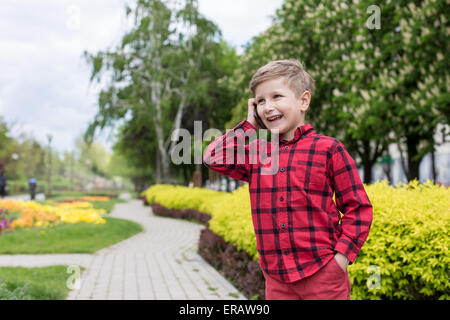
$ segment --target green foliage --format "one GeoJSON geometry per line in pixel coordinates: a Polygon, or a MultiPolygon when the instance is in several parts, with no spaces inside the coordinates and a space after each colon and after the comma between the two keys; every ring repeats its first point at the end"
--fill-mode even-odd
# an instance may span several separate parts
{"type": "Polygon", "coordinates": [[[0,162],[9,162],[10,156],[14,147],[14,141],[9,135],[9,130],[10,130],[6,122],[4,122],[3,118],[0,114],[0,162]]]}
{"type": "Polygon", "coordinates": [[[69,290],[66,285],[68,275],[66,266],[50,266],[48,267],[27,268],[21,267],[0,267],[0,300],[63,300],[67,297],[69,290]]]}
{"type": "Polygon", "coordinates": [[[225,195],[222,193],[203,188],[190,188],[182,186],[168,185],[154,185],[140,194],[147,198],[148,203],[158,203],[169,209],[195,209],[202,212],[212,214],[213,210],[213,204],[225,195]]]}
{"type": "MultiPolygon", "coordinates": [[[[433,184],[429,181],[420,185],[416,179],[407,185],[400,183],[395,187],[389,185],[387,180],[364,186],[372,204],[374,217],[369,236],[355,262],[349,266],[349,274],[352,285],[352,299],[449,299],[450,285],[448,281],[448,273],[450,262],[448,230],[450,226],[450,188],[433,184]]],[[[155,185],[143,193],[149,203],[156,202],[164,206],[177,209],[194,208],[210,214],[212,217],[209,223],[211,230],[229,242],[244,250],[257,261],[258,257],[252,220],[248,184],[229,194],[214,191],[162,185],[155,185]]]]}
{"type": "Polygon", "coordinates": [[[85,53],[86,60],[92,67],[91,81],[107,79],[111,86],[101,91],[98,98],[98,112],[85,133],[85,140],[90,141],[97,131],[121,121],[121,126],[115,149],[149,181],[157,179],[154,168],[158,159],[166,182],[170,182],[170,172],[182,171],[185,177],[194,170],[194,165],[176,166],[170,163],[171,136],[174,129],[185,128],[192,133],[194,120],[201,120],[205,123],[223,122],[227,119],[236,98],[235,92],[222,83],[222,79],[235,69],[238,59],[235,51],[223,42],[218,27],[199,13],[197,1],[193,0],[182,1],[177,9],[170,9],[166,1],[153,0],[137,1],[135,8],[126,8],[127,16],[133,19],[133,26],[129,32],[123,36],[121,45],[111,50],[94,54],[85,53]]]}
{"type": "Polygon", "coordinates": [[[142,226],[136,223],[118,218],[104,217],[107,221],[105,224],[97,225],[87,223],[67,224],[63,224],[51,227],[41,228],[19,228],[12,232],[6,232],[0,236],[0,254],[37,254],[70,253],[93,253],[98,250],[112,245],[130,237],[142,231],[142,226]]]}
{"type": "Polygon", "coordinates": [[[105,149],[104,146],[98,143],[93,143],[89,144],[80,138],[78,138],[76,142],[76,147],[79,158],[82,166],[86,166],[86,169],[94,174],[105,177],[108,176],[108,171],[107,171],[111,156],[105,149]]]}
{"type": "Polygon", "coordinates": [[[258,260],[259,256],[256,247],[256,239],[254,234],[254,230],[252,222],[251,209],[248,185],[246,185],[228,194],[224,194],[221,199],[213,204],[213,216],[209,223],[212,231],[223,237],[225,241],[233,243],[240,250],[245,250],[253,259],[258,260]]]}
{"type": "Polygon", "coordinates": [[[272,25],[264,32],[253,38],[239,62],[239,66],[226,82],[239,93],[239,102],[234,105],[232,116],[227,125],[229,129],[246,118],[247,108],[246,102],[251,96],[248,86],[251,78],[257,69],[271,60],[294,58],[304,62],[306,69],[315,80],[316,86],[306,118],[319,133],[335,137],[357,153],[367,173],[389,144],[399,142],[408,145],[407,155],[409,163],[407,175],[409,181],[418,176],[418,165],[425,154],[433,150],[433,145],[441,142],[431,142],[438,123],[445,125],[450,122],[448,83],[450,64],[449,59],[445,59],[448,49],[448,7],[445,0],[401,1],[383,1],[379,4],[381,24],[379,29],[369,28],[366,24],[374,13],[368,12],[368,8],[375,3],[368,0],[355,1],[349,0],[340,1],[286,0],[276,13],[272,25]]]}
{"type": "Polygon", "coordinates": [[[0,278],[0,300],[32,300],[32,297],[30,293],[29,294],[30,288],[30,284],[26,283],[22,286],[16,286],[16,287],[9,285],[5,282],[2,282],[0,278]]]}
{"type": "Polygon", "coordinates": [[[450,285],[448,281],[448,272],[450,263],[448,230],[450,226],[450,188],[434,185],[430,181],[420,184],[415,180],[406,185],[401,183],[395,188],[389,186],[387,180],[365,187],[374,209],[374,218],[369,236],[353,266],[349,266],[349,273],[353,286],[353,296],[358,299],[449,299],[450,285]],[[378,266],[380,273],[380,284],[379,288],[367,286],[367,281],[374,275],[373,271],[368,270],[369,266],[378,266]]]}
{"type": "MultiPolygon", "coordinates": [[[[51,174],[52,190],[59,190],[80,189],[82,185],[86,187],[86,182],[94,180],[93,177],[101,177],[108,179],[113,176],[108,172],[111,156],[100,143],[87,144],[79,137],[75,143],[75,150],[71,152],[60,152],[51,148],[51,154],[48,145],[43,145],[28,134],[24,133],[20,133],[18,137],[13,138],[9,136],[9,126],[0,117],[0,162],[4,163],[7,177],[8,191],[9,195],[28,193],[29,191],[28,179],[32,177],[37,178],[37,192],[46,192],[49,171],[50,159],[51,161],[51,174]]],[[[120,165],[127,167],[126,164],[116,163],[116,169],[115,173],[123,174],[124,170],[120,171],[120,165]]]]}

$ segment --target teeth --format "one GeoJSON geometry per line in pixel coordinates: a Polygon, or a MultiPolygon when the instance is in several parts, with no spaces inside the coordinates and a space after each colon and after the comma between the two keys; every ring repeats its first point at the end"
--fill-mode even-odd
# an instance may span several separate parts
{"type": "Polygon", "coordinates": [[[278,119],[282,117],[281,114],[280,116],[272,117],[273,118],[268,118],[269,121],[273,121],[278,119]]]}

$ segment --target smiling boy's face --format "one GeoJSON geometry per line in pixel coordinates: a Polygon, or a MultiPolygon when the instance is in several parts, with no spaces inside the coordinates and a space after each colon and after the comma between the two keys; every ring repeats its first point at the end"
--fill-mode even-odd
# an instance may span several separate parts
{"type": "Polygon", "coordinates": [[[309,106],[311,95],[308,91],[303,92],[299,98],[287,83],[284,77],[265,81],[258,85],[255,90],[255,96],[257,104],[257,110],[258,114],[266,126],[268,130],[278,129],[285,140],[291,140],[294,136],[296,128],[304,124],[305,113],[309,106]]]}

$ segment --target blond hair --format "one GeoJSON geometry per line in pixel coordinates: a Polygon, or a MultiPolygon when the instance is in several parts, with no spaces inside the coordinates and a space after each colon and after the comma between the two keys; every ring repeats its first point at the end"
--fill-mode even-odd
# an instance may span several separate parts
{"type": "Polygon", "coordinates": [[[250,89],[254,95],[257,86],[266,81],[284,77],[289,87],[295,92],[298,97],[305,91],[309,91],[312,95],[315,89],[315,82],[311,76],[306,72],[302,63],[295,59],[289,59],[287,60],[280,60],[272,61],[258,69],[256,73],[253,76],[250,83],[250,89]]]}

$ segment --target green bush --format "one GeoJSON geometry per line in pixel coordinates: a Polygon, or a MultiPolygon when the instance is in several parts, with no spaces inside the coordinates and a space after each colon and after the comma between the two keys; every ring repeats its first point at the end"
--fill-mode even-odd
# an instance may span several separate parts
{"type": "Polygon", "coordinates": [[[65,300],[70,290],[66,286],[67,280],[67,266],[56,265],[58,266],[36,267],[32,268],[18,267],[0,267],[0,300],[65,300]]]}
{"type": "Polygon", "coordinates": [[[389,186],[387,180],[365,187],[374,209],[374,217],[369,236],[354,264],[349,267],[349,274],[353,287],[352,292],[354,297],[360,299],[449,299],[450,285],[448,280],[450,259],[449,250],[450,239],[448,233],[450,222],[450,188],[433,184],[428,181],[420,185],[416,179],[407,185],[400,183],[396,188],[389,186]]]}
{"type": "Polygon", "coordinates": [[[212,204],[216,201],[214,200],[223,197],[224,193],[202,188],[189,188],[184,186],[166,185],[161,185],[154,185],[142,193],[146,198],[149,204],[154,203],[158,203],[169,209],[195,209],[212,215],[212,204]]]}
{"type": "Polygon", "coordinates": [[[14,287],[1,280],[0,281],[0,296],[1,300],[32,300],[33,298],[30,294],[30,287],[29,283],[26,283],[22,286],[20,286],[14,287]]]}

